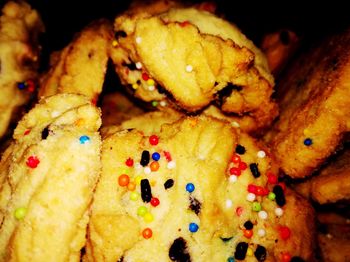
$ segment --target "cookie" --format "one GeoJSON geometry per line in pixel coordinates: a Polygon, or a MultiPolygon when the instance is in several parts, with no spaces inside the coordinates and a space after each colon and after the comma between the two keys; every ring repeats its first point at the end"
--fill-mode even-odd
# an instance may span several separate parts
{"type": "Polygon", "coordinates": [[[350,123],[350,95],[349,88],[350,82],[348,77],[350,70],[350,28],[342,33],[331,36],[302,55],[291,65],[277,88],[277,99],[280,106],[280,116],[266,137],[269,142],[282,169],[285,173],[294,178],[300,178],[308,176],[314,171],[331,155],[342,141],[344,134],[349,131],[350,123]]]}
{"type": "Polygon", "coordinates": [[[239,134],[228,123],[208,117],[185,117],[171,124],[165,124],[158,130],[151,133],[136,129],[119,131],[108,135],[103,141],[102,152],[102,173],[95,192],[88,232],[88,241],[84,261],[252,261],[295,261],[298,257],[308,261],[312,260],[313,234],[313,211],[308,203],[282,184],[278,184],[276,173],[278,169],[266,148],[260,143],[243,133],[239,134]]]}
{"type": "Polygon", "coordinates": [[[39,97],[45,97],[60,93],[72,93],[85,95],[96,101],[101,92],[107,68],[108,54],[108,49],[111,44],[113,36],[112,26],[108,20],[102,19],[92,23],[86,27],[79,33],[75,37],[71,43],[58,53],[54,53],[49,71],[42,76],[40,82],[39,97]]]}
{"type": "Polygon", "coordinates": [[[15,122],[18,121],[18,112],[21,106],[25,105],[30,99],[35,89],[35,84],[38,76],[37,71],[39,59],[39,50],[38,37],[44,30],[44,26],[40,17],[36,10],[32,9],[28,3],[22,1],[20,2],[9,1],[2,8],[0,19],[0,62],[1,66],[0,77],[0,138],[5,134],[11,121],[15,122]]]}
{"type": "Polygon", "coordinates": [[[27,113],[19,123],[14,133],[13,141],[3,155],[0,164],[0,261],[65,261],[80,261],[80,253],[85,244],[86,227],[88,222],[88,209],[101,168],[100,155],[101,139],[98,130],[101,124],[100,111],[90,103],[90,99],[83,96],[70,94],[59,94],[43,100],[27,113]]]}
{"type": "Polygon", "coordinates": [[[233,25],[226,21],[208,12],[192,8],[174,8],[157,16],[146,13],[139,13],[132,16],[126,14],[116,18],[114,26],[116,33],[116,38],[114,46],[111,51],[111,57],[115,65],[115,69],[124,85],[129,86],[133,91],[135,96],[147,102],[165,102],[176,108],[180,108],[189,112],[195,112],[204,108],[214,101],[220,104],[221,110],[255,119],[268,126],[278,113],[277,106],[271,98],[274,83],[273,78],[269,71],[266,59],[262,52],[233,25]]]}

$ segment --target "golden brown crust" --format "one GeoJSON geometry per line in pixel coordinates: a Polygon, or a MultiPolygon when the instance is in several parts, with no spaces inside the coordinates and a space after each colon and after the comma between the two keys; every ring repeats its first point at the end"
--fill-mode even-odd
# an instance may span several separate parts
{"type": "Polygon", "coordinates": [[[93,99],[97,99],[98,95],[101,93],[107,67],[108,55],[108,49],[111,44],[113,36],[112,26],[109,21],[102,19],[90,24],[79,33],[75,37],[73,41],[59,53],[54,53],[51,63],[51,68],[46,74],[42,76],[39,93],[39,97],[45,97],[59,93],[70,93],[83,94],[93,99]]]}
{"type": "Polygon", "coordinates": [[[310,175],[329,156],[333,153],[340,142],[344,133],[349,131],[350,123],[350,94],[349,90],[350,86],[350,29],[343,33],[325,40],[321,45],[302,56],[291,66],[287,74],[280,82],[278,89],[280,96],[279,101],[281,113],[279,118],[266,138],[270,143],[284,172],[295,179],[310,175]]]}

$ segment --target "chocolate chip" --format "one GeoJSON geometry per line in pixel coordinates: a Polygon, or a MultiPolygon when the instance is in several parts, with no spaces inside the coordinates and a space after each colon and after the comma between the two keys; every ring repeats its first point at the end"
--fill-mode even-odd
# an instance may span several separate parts
{"type": "Polygon", "coordinates": [[[255,256],[258,261],[265,261],[266,257],[266,248],[260,245],[258,245],[255,252],[254,253],[255,256]]]}
{"type": "Polygon", "coordinates": [[[42,130],[41,137],[44,141],[48,136],[49,134],[49,130],[48,127],[46,127],[42,130]]]}
{"type": "Polygon", "coordinates": [[[172,261],[181,262],[189,262],[191,261],[190,256],[187,250],[186,242],[182,237],[178,237],[180,238],[175,239],[169,250],[169,257],[172,261]]]}
{"type": "Polygon", "coordinates": [[[243,147],[243,146],[238,144],[236,147],[235,152],[238,154],[243,155],[246,151],[245,147],[243,147]]]}
{"type": "Polygon", "coordinates": [[[172,179],[168,179],[164,184],[164,188],[167,189],[171,188],[174,184],[174,180],[172,179]]]}

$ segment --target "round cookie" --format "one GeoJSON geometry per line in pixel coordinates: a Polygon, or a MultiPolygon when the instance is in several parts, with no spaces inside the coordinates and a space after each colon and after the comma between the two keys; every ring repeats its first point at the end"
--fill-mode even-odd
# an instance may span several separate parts
{"type": "Polygon", "coordinates": [[[35,90],[35,83],[38,76],[37,74],[39,49],[38,38],[40,33],[44,32],[44,26],[39,15],[36,10],[32,9],[26,2],[22,1],[17,2],[9,1],[2,7],[2,14],[0,18],[0,86],[0,138],[5,134],[11,121],[18,121],[17,115],[19,108],[27,103],[35,90]]]}
{"type": "Polygon", "coordinates": [[[98,130],[101,124],[100,111],[84,96],[69,94],[60,94],[40,101],[19,123],[14,133],[14,140],[3,155],[0,164],[0,261],[80,261],[80,252],[85,244],[86,227],[88,222],[88,209],[101,167],[100,157],[101,139],[98,130]]]}
{"type": "Polygon", "coordinates": [[[228,123],[208,117],[185,117],[171,124],[165,124],[159,130],[152,133],[143,132],[143,128],[118,131],[104,138],[102,150],[102,173],[95,192],[88,232],[88,241],[84,261],[256,261],[295,261],[298,257],[310,262],[313,254],[314,233],[313,212],[309,204],[282,184],[278,183],[276,173],[278,169],[266,148],[245,134],[239,134],[228,123]]]}
{"type": "Polygon", "coordinates": [[[139,13],[132,15],[122,15],[116,18],[115,23],[116,39],[111,50],[111,57],[115,65],[115,69],[124,85],[131,87],[135,96],[149,102],[153,101],[170,103],[174,107],[193,112],[203,109],[213,101],[217,101],[223,111],[235,113],[244,118],[250,118],[257,119],[266,126],[277,116],[277,107],[271,98],[274,83],[273,78],[268,69],[267,61],[262,52],[233,25],[226,21],[210,13],[193,8],[175,8],[158,15],[152,15],[148,13],[139,13]]]}

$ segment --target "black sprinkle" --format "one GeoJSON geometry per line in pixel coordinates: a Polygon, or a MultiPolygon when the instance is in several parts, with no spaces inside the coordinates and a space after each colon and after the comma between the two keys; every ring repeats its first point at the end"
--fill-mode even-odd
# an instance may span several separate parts
{"type": "Polygon", "coordinates": [[[196,198],[192,197],[190,197],[190,204],[189,208],[193,211],[194,211],[197,216],[200,212],[201,208],[201,204],[196,198]]]}
{"type": "Polygon", "coordinates": [[[292,257],[290,262],[305,262],[305,260],[298,256],[293,256],[295,257],[292,257]]]}
{"type": "Polygon", "coordinates": [[[140,164],[143,166],[147,166],[150,160],[150,155],[149,151],[145,150],[142,152],[141,161],[140,159],[140,164]]]}
{"type": "Polygon", "coordinates": [[[237,154],[243,155],[246,151],[245,147],[244,147],[241,145],[237,145],[235,150],[237,154]]]}
{"type": "Polygon", "coordinates": [[[227,242],[231,240],[233,237],[223,238],[225,237],[220,237],[220,238],[223,242],[227,242]]]}
{"type": "Polygon", "coordinates": [[[137,70],[136,65],[137,64],[131,63],[129,64],[124,62],[123,64],[122,62],[122,65],[127,67],[128,69],[134,71],[132,70],[137,70]]]}
{"type": "Polygon", "coordinates": [[[120,30],[120,31],[115,32],[115,37],[116,39],[120,37],[126,37],[127,36],[126,32],[120,30]]]}
{"type": "Polygon", "coordinates": [[[273,189],[273,193],[275,194],[276,198],[275,198],[277,205],[281,207],[285,205],[286,203],[286,202],[283,189],[282,188],[280,185],[275,185],[273,189]]]}
{"type": "Polygon", "coordinates": [[[249,230],[253,229],[253,223],[252,222],[248,220],[248,222],[247,220],[244,224],[245,229],[249,230]]]}
{"type": "Polygon", "coordinates": [[[150,185],[148,179],[142,179],[141,182],[141,196],[143,201],[148,203],[149,202],[150,202],[152,198],[152,194],[150,185]]]}
{"type": "Polygon", "coordinates": [[[234,253],[234,255],[235,259],[242,260],[246,259],[245,258],[248,247],[248,243],[242,242],[240,242],[236,247],[236,249],[234,253]]]}
{"type": "Polygon", "coordinates": [[[181,262],[190,262],[191,260],[190,256],[187,250],[186,241],[181,237],[176,239],[175,239],[169,250],[169,257],[172,261],[181,262]]]}
{"type": "Polygon", "coordinates": [[[164,184],[164,188],[167,189],[171,188],[174,184],[174,180],[172,179],[168,179],[164,184]]]}
{"type": "Polygon", "coordinates": [[[255,178],[261,177],[259,176],[261,175],[259,171],[258,166],[256,163],[253,163],[249,165],[250,167],[251,172],[254,177],[255,178]]]}
{"type": "Polygon", "coordinates": [[[267,253],[266,252],[266,248],[260,245],[258,245],[255,252],[254,253],[255,256],[258,261],[265,261],[267,253]]]}
{"type": "Polygon", "coordinates": [[[44,141],[48,136],[49,134],[49,130],[48,127],[45,127],[42,131],[41,136],[44,141]]]}

